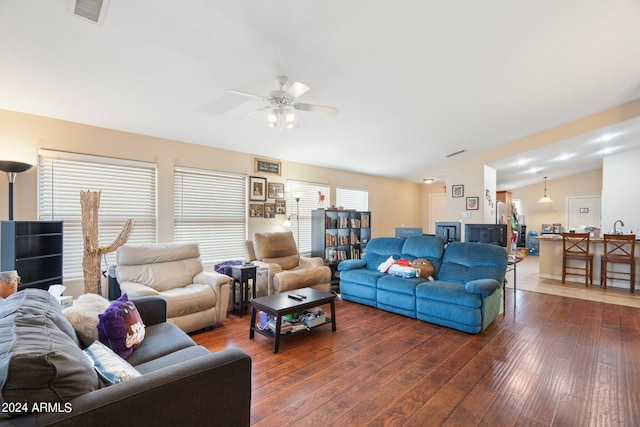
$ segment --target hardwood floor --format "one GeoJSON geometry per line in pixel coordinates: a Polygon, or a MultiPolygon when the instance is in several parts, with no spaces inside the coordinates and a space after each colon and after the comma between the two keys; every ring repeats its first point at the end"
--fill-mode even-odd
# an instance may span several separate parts
{"type": "Polygon", "coordinates": [[[515,295],[509,289],[505,315],[501,315],[480,335],[471,335],[346,301],[336,301],[337,332],[332,333],[329,325],[281,340],[280,353],[273,354],[272,342],[262,336],[248,340],[250,316],[229,316],[222,327],[192,335],[196,342],[214,351],[237,345],[253,358],[251,423],[256,426],[326,426],[330,425],[373,426],[499,426],[523,425],[538,426],[640,426],[640,309],[631,307],[518,290],[515,295]]]}

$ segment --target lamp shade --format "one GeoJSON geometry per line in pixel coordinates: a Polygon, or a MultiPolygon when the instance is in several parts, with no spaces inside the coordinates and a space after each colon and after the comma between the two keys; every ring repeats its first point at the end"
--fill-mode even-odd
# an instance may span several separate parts
{"type": "Polygon", "coordinates": [[[26,171],[32,168],[32,165],[30,164],[14,161],[0,160],[0,171],[17,173],[21,173],[26,171]]]}

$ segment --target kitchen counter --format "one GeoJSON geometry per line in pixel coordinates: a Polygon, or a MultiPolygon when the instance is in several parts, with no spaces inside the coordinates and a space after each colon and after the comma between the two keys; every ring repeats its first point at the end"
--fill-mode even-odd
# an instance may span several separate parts
{"type": "MultiPolygon", "coordinates": [[[[535,237],[539,245],[539,277],[557,280],[562,280],[562,235],[545,234],[535,237]]],[[[604,251],[603,238],[601,237],[590,238],[590,253],[594,254],[593,267],[593,282],[595,286],[600,284],[600,269],[601,258],[604,251]]],[[[629,289],[629,285],[628,280],[609,279],[607,281],[607,286],[619,287],[629,289]]],[[[584,278],[580,276],[568,275],[565,280],[573,282],[584,282],[584,278]]],[[[640,271],[638,260],[640,252],[640,241],[636,240],[636,271],[640,271]]],[[[613,270],[624,272],[629,270],[628,266],[614,264],[613,270]]],[[[640,275],[637,273],[635,288],[640,289],[638,281],[640,275]]],[[[580,265],[578,261],[570,261],[571,265],[580,265]]]]}

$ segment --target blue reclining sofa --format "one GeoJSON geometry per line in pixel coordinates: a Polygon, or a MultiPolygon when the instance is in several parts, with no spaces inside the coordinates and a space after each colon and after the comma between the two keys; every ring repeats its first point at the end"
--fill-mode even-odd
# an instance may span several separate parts
{"type": "Polygon", "coordinates": [[[469,333],[480,333],[498,316],[502,297],[502,287],[507,266],[507,254],[505,248],[489,244],[453,242],[445,246],[443,240],[434,236],[413,236],[405,239],[386,237],[374,238],[367,244],[366,253],[362,259],[345,260],[339,264],[340,278],[340,291],[343,299],[359,303],[469,333]],[[403,258],[411,261],[418,258],[428,259],[436,269],[432,278],[405,278],[379,272],[377,267],[391,256],[395,259],[403,258]]]}

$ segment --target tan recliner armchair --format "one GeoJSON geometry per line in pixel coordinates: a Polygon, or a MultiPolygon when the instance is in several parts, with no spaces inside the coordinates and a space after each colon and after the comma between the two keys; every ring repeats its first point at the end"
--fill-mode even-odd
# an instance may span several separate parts
{"type": "Polygon", "coordinates": [[[269,295],[286,291],[309,287],[329,293],[331,289],[331,272],[329,267],[325,266],[322,258],[316,257],[312,258],[300,256],[298,252],[292,232],[276,232],[274,233],[254,233],[252,240],[246,240],[246,260],[251,261],[258,267],[257,292],[260,296],[269,295]]]}
{"type": "Polygon", "coordinates": [[[167,306],[167,320],[176,325],[186,332],[192,332],[203,328],[222,323],[226,317],[229,301],[231,277],[214,272],[204,272],[198,245],[191,243],[169,243],[167,244],[135,245],[124,245],[117,250],[117,258],[116,276],[122,292],[130,296],[151,295],[158,295],[165,299],[167,306]]]}

